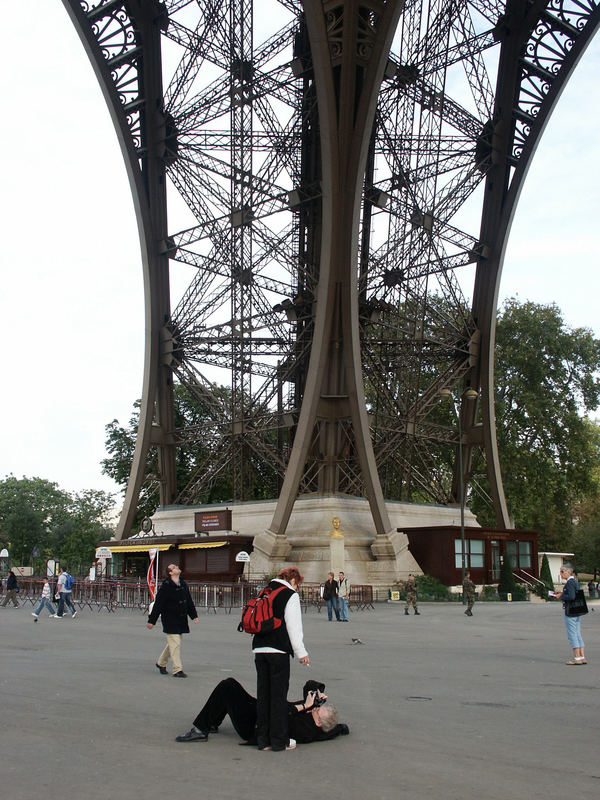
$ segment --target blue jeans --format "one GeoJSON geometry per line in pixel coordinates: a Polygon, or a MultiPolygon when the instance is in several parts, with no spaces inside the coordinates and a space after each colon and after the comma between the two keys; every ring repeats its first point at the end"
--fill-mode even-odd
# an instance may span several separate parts
{"type": "Polygon", "coordinates": [[[57,612],[57,616],[63,616],[64,612],[64,608],[65,604],[71,609],[72,614],[76,613],[76,610],[72,602],[70,592],[59,592],[59,604],[57,612]]]}
{"type": "Polygon", "coordinates": [[[34,613],[37,615],[39,615],[44,607],[47,607],[53,616],[55,612],[55,610],[51,602],[46,598],[42,597],[40,602],[34,613]]]}
{"type": "Polygon", "coordinates": [[[326,601],[328,615],[328,619],[332,621],[332,611],[335,612],[336,619],[338,620],[340,619],[340,615],[338,607],[338,600],[337,596],[332,598],[327,598],[326,601]]]}
{"type": "Polygon", "coordinates": [[[340,617],[342,621],[348,621],[348,597],[338,597],[339,609],[340,613],[340,617]]]}
{"type": "Polygon", "coordinates": [[[581,616],[574,617],[564,616],[568,641],[572,648],[584,648],[584,642],[581,635],[581,616]]]}

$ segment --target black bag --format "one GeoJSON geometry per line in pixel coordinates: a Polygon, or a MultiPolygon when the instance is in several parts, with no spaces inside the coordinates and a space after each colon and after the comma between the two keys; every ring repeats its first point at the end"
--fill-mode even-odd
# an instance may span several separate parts
{"type": "Polygon", "coordinates": [[[578,588],[575,593],[575,597],[571,600],[565,600],[565,615],[569,617],[575,617],[584,615],[588,613],[588,609],[583,590],[578,588]]]}

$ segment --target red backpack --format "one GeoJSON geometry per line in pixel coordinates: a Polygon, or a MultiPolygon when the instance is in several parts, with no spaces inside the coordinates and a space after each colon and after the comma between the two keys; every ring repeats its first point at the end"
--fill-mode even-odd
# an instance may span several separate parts
{"type": "Polygon", "coordinates": [[[257,597],[250,599],[243,609],[241,620],[238,626],[238,631],[253,634],[267,633],[279,628],[282,624],[282,620],[274,615],[273,604],[275,599],[281,591],[288,587],[282,585],[277,588],[267,586],[260,591],[257,597]]]}

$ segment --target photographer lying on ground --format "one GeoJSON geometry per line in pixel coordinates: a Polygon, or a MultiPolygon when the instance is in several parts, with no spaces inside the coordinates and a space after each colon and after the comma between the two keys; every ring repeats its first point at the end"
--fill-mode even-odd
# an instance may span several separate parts
{"type": "MultiPolygon", "coordinates": [[[[209,733],[214,733],[228,714],[236,731],[244,741],[240,744],[256,745],[256,699],[247,693],[238,681],[233,678],[227,678],[216,686],[188,732],[175,738],[177,742],[207,741],[209,733]]],[[[328,697],[323,693],[325,685],[311,680],[306,682],[303,689],[303,700],[292,703],[288,702],[288,721],[290,745],[287,749],[295,749],[296,742],[303,743],[332,739],[349,733],[348,726],[337,722],[338,714],[334,706],[326,702],[328,697]]]]}

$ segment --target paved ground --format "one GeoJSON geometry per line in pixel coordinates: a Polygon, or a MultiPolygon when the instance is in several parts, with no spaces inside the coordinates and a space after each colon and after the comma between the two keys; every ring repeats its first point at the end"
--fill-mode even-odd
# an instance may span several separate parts
{"type": "Polygon", "coordinates": [[[236,632],[237,616],[202,612],[182,650],[187,681],[161,676],[153,666],[165,639],[159,629],[146,630],[142,613],[81,612],[75,620],[42,618],[34,625],[30,608],[0,608],[1,653],[0,672],[1,731],[0,784],[9,795],[31,800],[43,792],[45,796],[158,800],[168,796],[234,798],[247,795],[384,800],[406,796],[444,800],[474,797],[491,800],[547,794],[560,798],[571,787],[579,796],[600,790],[599,726],[600,720],[600,604],[583,621],[589,665],[573,668],[563,664],[570,655],[559,604],[479,604],[470,620],[456,604],[423,605],[420,617],[404,617],[401,606],[382,604],[375,611],[353,613],[349,624],[331,622],[313,610],[304,616],[305,640],[311,656],[311,669],[293,663],[291,697],[300,696],[302,683],[309,677],[324,681],[352,735],[278,754],[238,747],[238,738],[228,721],[207,743],[176,744],[173,737],[186,729],[217,680],[232,674],[253,691],[254,674],[247,635],[236,632]],[[365,644],[351,645],[351,636],[359,637],[365,644]]]}

